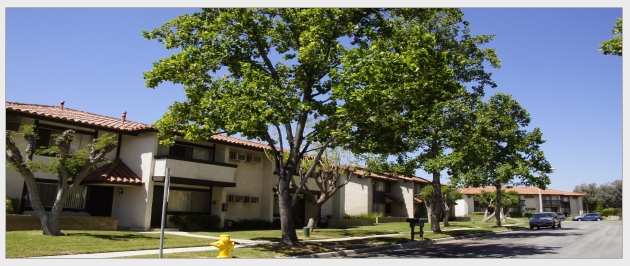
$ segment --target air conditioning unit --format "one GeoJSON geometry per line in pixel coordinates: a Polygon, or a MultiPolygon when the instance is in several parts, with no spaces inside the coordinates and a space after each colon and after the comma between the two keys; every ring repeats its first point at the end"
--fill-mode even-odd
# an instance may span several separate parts
{"type": "Polygon", "coordinates": [[[247,155],[246,154],[236,153],[230,153],[230,159],[233,160],[246,161],[247,157],[247,155]]]}
{"type": "Polygon", "coordinates": [[[247,158],[247,162],[254,163],[261,163],[262,161],[262,157],[258,156],[256,156],[248,155],[247,158]]]}
{"type": "Polygon", "coordinates": [[[259,197],[251,197],[250,202],[251,203],[258,203],[259,201],[259,197]]]}
{"type": "Polygon", "coordinates": [[[244,202],[244,198],[246,197],[243,196],[234,196],[234,201],[237,202],[244,202]]]}

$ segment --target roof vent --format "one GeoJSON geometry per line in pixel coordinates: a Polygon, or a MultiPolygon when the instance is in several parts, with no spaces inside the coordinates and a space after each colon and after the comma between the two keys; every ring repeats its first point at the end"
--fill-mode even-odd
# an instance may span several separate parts
{"type": "Polygon", "coordinates": [[[60,107],[63,111],[64,107],[65,101],[62,100],[60,103],[60,107]]]}
{"type": "Polygon", "coordinates": [[[126,119],[126,115],[127,113],[125,110],[122,115],[122,123],[124,124],[126,119]]]}

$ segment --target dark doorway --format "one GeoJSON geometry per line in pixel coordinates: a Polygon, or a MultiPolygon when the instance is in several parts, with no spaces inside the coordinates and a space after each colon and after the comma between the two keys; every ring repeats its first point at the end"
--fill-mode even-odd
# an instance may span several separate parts
{"type": "Polygon", "coordinates": [[[151,214],[151,220],[150,227],[161,227],[162,210],[163,206],[164,188],[163,186],[154,186],[153,197],[152,209],[151,214]]]}
{"type": "Polygon", "coordinates": [[[108,186],[89,186],[87,191],[86,206],[85,211],[91,215],[89,216],[105,216],[109,217],[112,213],[112,205],[113,199],[114,187],[108,186]]]}
{"type": "Polygon", "coordinates": [[[298,199],[294,207],[293,214],[294,224],[295,228],[301,228],[305,226],[305,200],[304,195],[300,194],[299,196],[298,194],[298,199]]]}

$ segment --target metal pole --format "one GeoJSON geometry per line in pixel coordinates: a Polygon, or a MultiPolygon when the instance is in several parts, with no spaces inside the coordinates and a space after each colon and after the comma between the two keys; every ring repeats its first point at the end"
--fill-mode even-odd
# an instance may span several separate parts
{"type": "Polygon", "coordinates": [[[160,237],[159,254],[159,258],[162,258],[163,251],[164,231],[165,226],[166,222],[166,213],[168,202],[169,191],[170,185],[170,168],[166,168],[165,171],[165,183],[164,187],[163,206],[162,210],[161,231],[160,237]]]}

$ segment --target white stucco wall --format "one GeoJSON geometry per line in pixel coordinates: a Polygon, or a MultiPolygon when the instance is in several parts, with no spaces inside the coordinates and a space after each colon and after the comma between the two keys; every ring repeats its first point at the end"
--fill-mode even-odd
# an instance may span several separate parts
{"type": "MultiPolygon", "coordinates": [[[[269,163],[263,152],[248,149],[233,147],[226,147],[224,152],[225,158],[229,158],[229,152],[235,152],[262,157],[262,163],[252,163],[234,160],[227,160],[227,163],[238,165],[235,172],[234,182],[236,183],[236,187],[230,187],[226,188],[226,195],[257,197],[261,200],[257,203],[233,202],[228,202],[228,210],[225,215],[227,219],[234,220],[260,218],[263,216],[262,210],[263,210],[262,204],[266,204],[265,209],[270,207],[270,194],[274,185],[271,180],[270,165],[264,166],[269,163]],[[261,201],[264,193],[266,202],[261,201]]],[[[266,211],[265,216],[269,215],[266,211]]]]}
{"type": "Polygon", "coordinates": [[[371,195],[370,191],[372,190],[371,185],[371,178],[353,178],[345,187],[345,194],[344,192],[345,204],[343,212],[340,217],[335,218],[343,218],[344,213],[351,215],[366,214],[371,211],[371,195]]]}
{"type": "Polygon", "coordinates": [[[123,188],[125,191],[122,196],[115,195],[113,203],[113,209],[112,216],[118,217],[118,225],[138,229],[148,229],[150,225],[153,185],[152,177],[153,175],[153,157],[157,151],[158,140],[155,132],[149,132],[135,136],[123,135],[120,152],[120,159],[137,175],[143,180],[144,186],[127,186],[123,188]]]}
{"type": "Polygon", "coordinates": [[[400,179],[399,181],[391,183],[391,194],[400,199],[404,201],[401,203],[391,202],[391,215],[394,217],[413,217],[413,182],[404,182],[400,179]]]}

